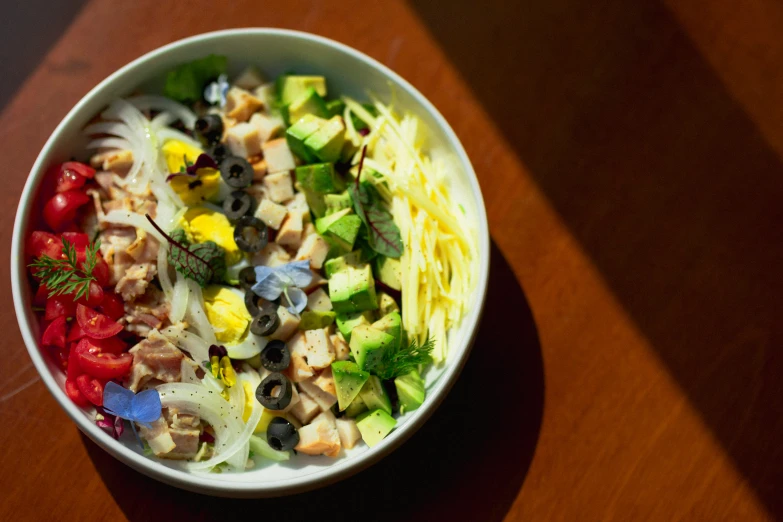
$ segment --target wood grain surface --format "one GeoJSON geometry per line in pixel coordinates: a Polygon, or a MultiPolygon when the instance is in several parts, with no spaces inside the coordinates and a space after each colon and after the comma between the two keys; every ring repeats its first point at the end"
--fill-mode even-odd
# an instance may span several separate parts
{"type": "Polygon", "coordinates": [[[0,380],[0,520],[220,520],[251,516],[266,520],[619,520],[783,520],[783,218],[783,6],[777,0],[682,0],[663,2],[594,0],[401,2],[320,1],[94,1],[55,8],[34,16],[12,10],[3,40],[5,86],[0,91],[0,138],[4,161],[0,208],[0,245],[8,253],[14,213],[25,178],[44,141],[67,111],[93,86],[123,64],[163,44],[197,33],[229,27],[272,26],[308,31],[339,40],[377,58],[413,83],[439,108],[461,138],[475,166],[487,205],[493,242],[489,300],[477,343],[457,385],[427,425],[402,447],[374,467],[336,485],[295,497],[255,501],[212,499],[164,486],[121,465],[81,435],[37,378],[21,340],[12,309],[7,254],[0,258],[0,328],[4,343],[0,380]]]}

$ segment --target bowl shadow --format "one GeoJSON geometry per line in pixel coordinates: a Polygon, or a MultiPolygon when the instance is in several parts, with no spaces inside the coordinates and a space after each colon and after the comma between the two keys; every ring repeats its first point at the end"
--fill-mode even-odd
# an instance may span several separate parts
{"type": "Polygon", "coordinates": [[[543,363],[537,330],[526,297],[510,266],[493,241],[487,302],[473,349],[460,377],[441,405],[423,427],[391,455],[356,475],[324,488],[288,497],[254,500],[238,500],[209,497],[176,489],[148,478],[117,461],[83,435],[82,440],[89,456],[117,504],[129,520],[166,519],[170,516],[190,520],[212,520],[245,512],[263,513],[265,518],[279,514],[282,519],[346,519],[371,516],[372,520],[434,520],[449,519],[494,521],[503,519],[523,484],[537,444],[543,414],[544,382],[543,363]],[[506,371],[498,371],[499,362],[506,371]]]}

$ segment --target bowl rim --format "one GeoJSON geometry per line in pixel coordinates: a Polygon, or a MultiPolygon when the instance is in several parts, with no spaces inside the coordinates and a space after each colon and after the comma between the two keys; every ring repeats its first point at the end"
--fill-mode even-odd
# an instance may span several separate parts
{"type": "Polygon", "coordinates": [[[442,115],[414,86],[386,66],[362,52],[329,38],[301,31],[273,28],[238,28],[202,33],[175,41],[146,53],[118,69],[94,87],[70,110],[53,131],[40,151],[24,185],[14,222],[11,252],[11,284],[17,321],[27,350],[42,380],[50,392],[79,429],[104,450],[125,464],[150,477],[183,489],[220,496],[249,497],[276,496],[304,491],[327,485],[347,477],[378,461],[407,440],[435,411],[455,381],[467,359],[477,332],[486,297],[489,271],[490,239],[487,216],[482,194],[474,169],[458,137],[442,115]],[[202,41],[245,35],[260,34],[305,40],[329,47],[363,62],[399,84],[442,129],[467,175],[470,188],[476,201],[476,209],[479,258],[476,287],[477,306],[471,307],[464,318],[471,326],[463,344],[453,349],[459,350],[452,363],[447,366],[433,389],[431,397],[416,411],[414,416],[373,448],[350,458],[338,460],[326,467],[302,476],[283,479],[274,483],[259,483],[224,481],[212,481],[202,475],[171,468],[146,457],[117,442],[86,418],[82,410],[69,400],[49,369],[28,321],[23,288],[27,281],[23,260],[24,232],[27,226],[30,206],[40,181],[45,172],[43,162],[58,141],[69,121],[75,118],[92,99],[102,95],[107,86],[146,62],[177,49],[202,41]]]}

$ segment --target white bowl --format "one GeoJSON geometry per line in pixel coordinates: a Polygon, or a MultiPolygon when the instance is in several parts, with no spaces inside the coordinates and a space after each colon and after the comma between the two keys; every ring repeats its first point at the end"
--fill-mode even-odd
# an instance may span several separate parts
{"type": "Polygon", "coordinates": [[[414,433],[434,411],[454,383],[469,353],[483,307],[487,287],[489,264],[489,235],[486,214],[479,186],[469,159],[454,132],[436,109],[411,85],[388,68],[358,51],[331,40],[305,33],[274,29],[238,29],[202,34],[170,44],[147,54],[118,70],[89,92],[67,115],[57,127],[36,160],[24,188],[15,220],[11,256],[11,276],[16,315],[27,349],[43,381],[61,406],[87,436],[116,458],[145,475],[186,490],[227,497],[259,497],[289,494],[325,485],[346,477],[370,465],[389,453],[414,433]],[[429,373],[427,385],[428,394],[423,406],[401,418],[397,428],[383,441],[371,449],[363,446],[338,459],[301,457],[292,459],[292,464],[276,464],[243,473],[204,474],[196,475],[178,469],[176,463],[165,463],[145,457],[131,441],[117,442],[98,428],[85,412],[69,400],[63,389],[64,375],[38,347],[40,335],[39,321],[32,310],[23,252],[28,223],[40,182],[48,166],[82,154],[86,141],[80,132],[90,119],[115,98],[127,95],[140,86],[149,89],[159,88],[165,73],[180,63],[202,57],[210,53],[226,55],[233,73],[246,64],[256,64],[270,77],[289,71],[326,75],[330,94],[339,93],[365,100],[368,90],[386,102],[396,95],[395,108],[412,111],[427,125],[430,148],[448,153],[453,161],[453,194],[475,220],[480,255],[477,286],[470,301],[471,307],[459,328],[451,333],[448,358],[441,371],[429,373]]]}

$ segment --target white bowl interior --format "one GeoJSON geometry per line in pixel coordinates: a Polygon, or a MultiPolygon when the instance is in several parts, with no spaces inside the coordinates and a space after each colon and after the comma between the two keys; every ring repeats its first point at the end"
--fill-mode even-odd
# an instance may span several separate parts
{"type": "Polygon", "coordinates": [[[224,496],[269,496],[295,492],[332,482],[357,471],[386,454],[412,434],[435,409],[453,383],[466,358],[475,333],[486,293],[489,261],[489,236],[484,205],[475,175],[465,152],[450,127],[429,102],[409,84],[385,67],[362,54],[336,42],[304,33],[267,29],[249,29],[208,33],[177,42],[147,54],[119,70],[86,95],[58,126],[36,161],[22,195],[15,223],[12,251],[12,283],[17,316],[27,348],[47,387],[83,432],[115,457],[145,474],[176,486],[195,491],[224,496]],[[255,64],[271,79],[282,73],[292,71],[301,74],[321,74],[326,76],[330,95],[346,94],[363,101],[370,91],[386,103],[394,100],[394,108],[415,113],[426,124],[428,145],[432,152],[447,155],[453,171],[453,197],[462,204],[476,226],[480,254],[477,285],[470,303],[475,303],[458,329],[450,333],[451,348],[444,366],[426,374],[428,395],[422,408],[401,417],[397,429],[371,451],[364,446],[348,451],[346,456],[335,460],[327,457],[295,458],[287,463],[265,465],[246,473],[194,474],[181,471],[178,463],[153,460],[143,456],[131,435],[127,434],[120,445],[95,426],[88,413],[75,406],[63,393],[64,374],[38,349],[39,323],[30,306],[31,299],[23,259],[24,238],[29,231],[28,214],[39,208],[33,205],[37,188],[48,166],[74,156],[83,157],[86,140],[80,132],[91,118],[115,98],[125,96],[140,88],[147,92],[159,92],[165,73],[181,63],[213,53],[229,57],[230,73],[236,73],[247,64],[255,64]]]}

